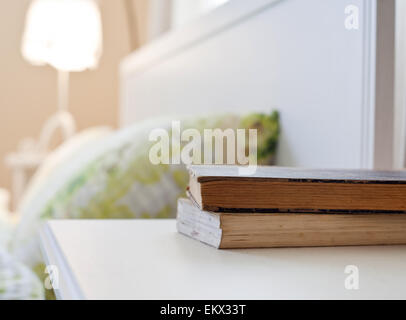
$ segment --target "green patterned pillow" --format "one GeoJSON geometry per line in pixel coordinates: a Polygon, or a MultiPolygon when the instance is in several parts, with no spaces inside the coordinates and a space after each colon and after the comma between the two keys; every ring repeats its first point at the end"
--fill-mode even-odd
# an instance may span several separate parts
{"type": "MultiPolygon", "coordinates": [[[[152,164],[149,159],[150,148],[154,142],[149,141],[149,133],[156,128],[171,129],[171,119],[158,119],[143,122],[118,131],[93,147],[76,155],[58,172],[54,173],[51,180],[35,198],[35,203],[26,206],[28,211],[23,213],[22,222],[17,231],[13,245],[13,252],[23,261],[31,266],[42,262],[38,242],[38,231],[43,221],[50,218],[100,219],[119,218],[168,218],[175,217],[177,199],[184,194],[188,181],[188,174],[184,165],[152,164]]],[[[195,128],[201,132],[205,129],[216,128],[224,129],[251,128],[258,128],[258,163],[263,164],[273,164],[279,133],[279,114],[275,111],[270,114],[223,115],[194,118],[185,118],[181,120],[182,129],[195,128]]]]}
{"type": "MultiPolygon", "coordinates": [[[[41,214],[42,218],[143,218],[165,218],[176,217],[176,200],[184,194],[188,180],[188,174],[184,165],[169,165],[165,164],[153,165],[148,158],[149,150],[152,144],[148,139],[149,128],[138,133],[133,141],[126,142],[102,156],[84,168],[82,172],[73,177],[63,190],[59,191],[55,198],[50,202],[41,214]]],[[[279,132],[278,114],[274,111],[271,115],[259,114],[251,114],[247,116],[227,115],[195,119],[183,119],[182,124],[182,129],[195,128],[202,132],[203,129],[214,128],[226,129],[249,128],[258,128],[258,162],[271,164],[275,154],[279,132]]],[[[170,132],[170,125],[168,121],[166,129],[170,132]]]]}

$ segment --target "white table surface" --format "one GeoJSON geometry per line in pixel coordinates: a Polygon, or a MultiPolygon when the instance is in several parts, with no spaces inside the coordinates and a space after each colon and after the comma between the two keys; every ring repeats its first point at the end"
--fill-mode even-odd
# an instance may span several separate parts
{"type": "Polygon", "coordinates": [[[47,262],[59,266],[60,288],[56,294],[61,298],[114,299],[361,299],[393,299],[406,298],[406,246],[333,247],[315,248],[287,248],[231,250],[218,250],[176,233],[175,220],[59,220],[48,222],[42,234],[42,243],[47,262]],[[359,271],[359,290],[347,290],[344,285],[347,274],[343,271],[347,265],[356,265],[359,271]],[[54,251],[58,245],[62,255],[58,256],[54,251]]]}

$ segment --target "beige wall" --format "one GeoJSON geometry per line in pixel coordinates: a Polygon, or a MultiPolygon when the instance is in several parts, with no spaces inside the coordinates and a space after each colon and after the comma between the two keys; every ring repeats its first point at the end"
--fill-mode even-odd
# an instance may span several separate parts
{"type": "MultiPolygon", "coordinates": [[[[43,124],[56,109],[57,95],[56,87],[57,75],[55,70],[49,66],[43,67],[35,67],[24,61],[20,53],[21,38],[24,26],[25,13],[30,0],[0,0],[0,133],[0,187],[10,188],[11,180],[10,173],[4,164],[4,157],[6,153],[15,150],[18,143],[21,139],[28,136],[37,137],[43,124]]],[[[128,29],[128,24],[125,0],[100,0],[103,28],[103,53],[98,70],[71,74],[70,91],[70,109],[76,120],[79,129],[99,125],[105,125],[116,126],[118,115],[118,64],[121,58],[128,54],[131,50],[128,29]]],[[[137,13],[138,22],[145,23],[146,11],[146,0],[133,0],[133,8],[140,9],[137,13]]],[[[137,41],[145,41],[144,33],[146,29],[141,25],[141,33],[137,41]]]]}

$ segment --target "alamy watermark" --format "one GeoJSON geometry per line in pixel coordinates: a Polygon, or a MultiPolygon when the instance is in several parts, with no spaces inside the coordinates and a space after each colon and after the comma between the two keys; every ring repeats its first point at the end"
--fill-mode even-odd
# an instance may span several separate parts
{"type": "Polygon", "coordinates": [[[44,285],[45,289],[49,290],[53,289],[55,290],[59,289],[59,270],[57,266],[55,265],[47,265],[45,268],[44,273],[47,274],[47,275],[44,281],[44,285]]]}
{"type": "Polygon", "coordinates": [[[351,4],[352,5],[347,5],[344,10],[345,17],[344,24],[345,28],[348,30],[358,30],[359,28],[359,10],[358,6],[351,4]]]}
{"type": "Polygon", "coordinates": [[[345,289],[350,290],[358,290],[359,288],[359,269],[357,266],[353,265],[347,265],[344,269],[344,273],[349,275],[345,277],[344,284],[345,289]]]}
{"type": "Polygon", "coordinates": [[[181,131],[181,121],[172,121],[171,130],[171,135],[166,129],[160,128],[153,129],[149,135],[149,140],[155,142],[149,150],[149,159],[152,164],[206,164],[224,164],[241,165],[238,169],[240,175],[251,175],[255,173],[257,168],[257,129],[221,129],[217,128],[213,129],[203,129],[203,136],[200,131],[194,128],[189,128],[181,131]]]}

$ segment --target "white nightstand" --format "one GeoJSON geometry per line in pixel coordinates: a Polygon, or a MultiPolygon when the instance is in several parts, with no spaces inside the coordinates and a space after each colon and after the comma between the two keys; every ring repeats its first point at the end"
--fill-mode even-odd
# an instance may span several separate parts
{"type": "Polygon", "coordinates": [[[217,250],[176,233],[174,220],[59,220],[48,222],[41,234],[42,247],[47,263],[58,267],[59,275],[59,288],[56,292],[58,298],[67,299],[269,299],[390,299],[406,298],[406,246],[342,247],[318,248],[291,248],[228,250],[217,250]],[[345,289],[345,280],[349,275],[344,272],[347,265],[357,266],[359,273],[359,290],[349,290],[345,289]]]}

